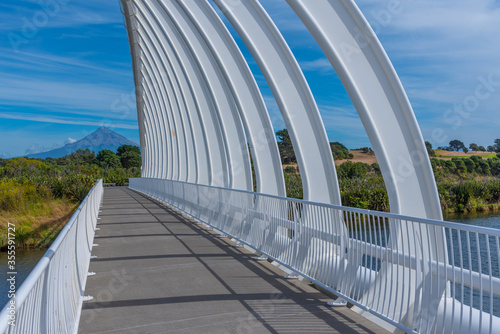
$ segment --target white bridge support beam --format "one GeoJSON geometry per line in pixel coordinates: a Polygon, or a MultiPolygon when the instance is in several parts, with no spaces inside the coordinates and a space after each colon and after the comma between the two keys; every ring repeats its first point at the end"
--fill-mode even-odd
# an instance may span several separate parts
{"type": "Polygon", "coordinates": [[[195,59],[188,45],[174,33],[176,28],[168,19],[165,19],[165,14],[152,4],[145,2],[137,2],[138,16],[141,22],[144,22],[144,26],[150,25],[151,32],[155,32],[159,43],[163,49],[162,59],[165,61],[168,59],[175,63],[178,75],[184,80],[184,85],[189,87],[185,98],[195,107],[188,112],[198,114],[200,125],[205,127],[206,135],[206,141],[209,165],[207,167],[208,174],[208,185],[230,186],[226,178],[216,180],[217,174],[228,175],[229,173],[227,161],[228,160],[227,151],[228,151],[225,133],[221,130],[220,116],[218,111],[214,105],[214,99],[210,89],[207,87],[206,80],[202,73],[199,65],[195,59]]]}
{"type": "MultiPolygon", "coordinates": [[[[178,88],[176,90],[176,95],[178,99],[182,100],[181,107],[183,112],[182,116],[192,127],[191,134],[191,139],[194,143],[194,148],[196,163],[191,162],[190,166],[195,169],[194,174],[191,171],[188,181],[207,185],[211,184],[212,176],[212,161],[216,158],[215,154],[211,155],[209,145],[211,143],[215,145],[214,140],[210,141],[208,137],[207,132],[211,133],[210,122],[204,122],[198,101],[186,70],[179,59],[179,54],[174,51],[170,42],[166,40],[155,20],[144,19],[140,24],[143,34],[143,39],[148,40],[154,45],[151,49],[157,55],[158,61],[165,66],[169,79],[173,81],[173,85],[178,88]],[[196,180],[190,180],[194,176],[196,180]]],[[[218,139],[214,130],[214,138],[218,139]]],[[[214,154],[220,150],[212,150],[214,154]]]]}
{"type": "Polygon", "coordinates": [[[234,98],[240,116],[244,125],[253,159],[256,177],[256,186],[257,192],[281,196],[285,196],[285,187],[280,156],[270,118],[255,80],[239,48],[220,18],[207,1],[187,0],[177,0],[178,4],[189,18],[189,23],[196,28],[200,35],[202,35],[217,63],[223,73],[234,98]]]}
{"type": "Polygon", "coordinates": [[[232,94],[224,77],[223,73],[202,37],[185,18],[185,13],[179,9],[174,0],[172,0],[152,4],[153,10],[157,13],[163,11],[164,17],[168,20],[175,26],[175,30],[170,32],[184,42],[190,50],[198,65],[202,73],[206,83],[206,88],[211,91],[215,108],[218,113],[222,131],[228,148],[227,154],[228,158],[227,160],[229,173],[225,175],[221,173],[216,174],[216,180],[221,179],[220,186],[226,185],[226,187],[243,190],[253,190],[251,167],[246,138],[243,126],[235,105],[232,94]]]}
{"type": "MultiPolygon", "coordinates": [[[[317,41],[339,76],[356,108],[371,142],[383,175],[390,201],[391,212],[410,216],[442,220],[441,208],[432,170],[423,139],[411,106],[397,75],[377,37],[353,0],[335,0],[316,2],[304,0],[287,0],[317,41]]],[[[421,316],[436,317],[439,303],[446,285],[430,286],[422,292],[425,296],[423,305],[414,305],[415,295],[430,277],[415,275],[415,271],[406,272],[406,279],[388,286],[386,291],[381,294],[381,298],[390,299],[391,304],[401,305],[400,312],[395,316],[408,323],[410,328],[412,322],[419,323],[420,319],[411,318],[410,312],[414,308],[427,308],[427,313],[415,312],[421,316]]],[[[410,234],[400,233],[399,221],[391,221],[391,242],[407,248],[411,251],[421,250],[426,258],[447,262],[446,245],[443,228],[416,229],[410,234]],[[436,244],[430,242],[429,234],[437,236],[441,242],[436,244]]],[[[389,277],[388,271],[401,271],[402,277],[405,273],[398,266],[384,264],[372,288],[379,285],[389,277]]],[[[388,301],[380,307],[387,307],[388,301]]],[[[421,328],[425,333],[428,328],[421,328]]]]}
{"type": "Polygon", "coordinates": [[[214,0],[238,33],[252,54],[266,79],[278,104],[292,141],[302,179],[304,199],[321,203],[336,204],[341,205],[340,193],[334,163],[325,129],[315,101],[303,74],[296,60],[277,27],[259,2],[255,0],[242,1],[222,0],[214,0]]]}
{"type": "Polygon", "coordinates": [[[198,148],[196,144],[196,138],[193,132],[193,126],[191,116],[187,112],[185,106],[185,102],[179,88],[177,78],[171,68],[169,62],[163,62],[160,57],[161,52],[157,40],[149,36],[147,28],[142,27],[143,34],[141,35],[144,46],[143,51],[148,68],[153,74],[157,88],[161,92],[161,96],[169,105],[166,107],[167,117],[166,121],[169,125],[170,129],[167,133],[172,139],[177,138],[180,143],[179,155],[181,160],[179,174],[179,180],[189,182],[198,183],[200,178],[199,173],[198,155],[204,158],[204,155],[198,153],[198,148]],[[169,110],[178,112],[175,116],[169,110]],[[174,127],[179,123],[181,127],[174,127]]]}

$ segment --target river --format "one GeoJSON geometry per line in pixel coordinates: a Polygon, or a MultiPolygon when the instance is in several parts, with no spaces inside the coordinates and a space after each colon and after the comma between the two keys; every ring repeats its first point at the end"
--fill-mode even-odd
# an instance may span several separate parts
{"type": "MultiPolygon", "coordinates": [[[[15,269],[17,273],[15,276],[17,290],[22,283],[46,252],[46,250],[33,250],[31,251],[16,251],[15,258],[15,269]]],[[[7,303],[9,299],[8,297],[10,286],[9,282],[7,280],[12,276],[7,274],[9,272],[8,267],[8,256],[7,252],[0,252],[0,309],[7,303]]]]}
{"type": "MultiPolygon", "coordinates": [[[[18,251],[16,254],[16,271],[17,269],[16,283],[18,289],[20,285],[23,282],[40,259],[44,255],[47,250],[37,250],[35,251],[18,251]]],[[[444,220],[461,223],[500,229],[500,214],[476,213],[461,215],[459,214],[446,216],[444,220]]],[[[9,285],[7,281],[9,277],[7,274],[7,252],[0,252],[0,281],[2,282],[0,285],[0,308],[3,307],[8,300],[8,295],[9,285]]]]}
{"type": "Polygon", "coordinates": [[[498,213],[493,214],[489,213],[479,212],[464,214],[457,214],[445,216],[444,220],[452,222],[457,222],[457,223],[474,225],[478,226],[485,227],[500,229],[500,214],[498,213]]]}

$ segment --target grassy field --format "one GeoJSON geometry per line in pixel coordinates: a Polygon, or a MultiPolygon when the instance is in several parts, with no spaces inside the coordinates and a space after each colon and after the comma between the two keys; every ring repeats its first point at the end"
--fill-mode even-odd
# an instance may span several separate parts
{"type": "Polygon", "coordinates": [[[16,244],[19,249],[32,249],[48,247],[56,237],[77,208],[78,204],[66,199],[55,199],[39,203],[26,210],[0,211],[0,249],[5,250],[7,243],[7,227],[9,223],[16,225],[16,244]]]}
{"type": "MultiPolygon", "coordinates": [[[[465,158],[469,158],[473,156],[479,156],[484,159],[495,158],[498,153],[469,151],[468,153],[461,152],[451,151],[436,150],[435,158],[443,160],[450,160],[455,157],[465,158]]],[[[357,150],[350,150],[349,152],[353,154],[354,158],[348,160],[353,162],[361,162],[370,165],[377,162],[375,154],[371,153],[365,153],[361,151],[357,150]]],[[[347,160],[342,160],[336,159],[335,163],[337,166],[347,161],[347,160]]]]}
{"type": "Polygon", "coordinates": [[[435,157],[437,158],[441,158],[445,160],[449,160],[455,157],[465,158],[469,158],[473,156],[479,156],[483,158],[483,159],[487,159],[496,157],[497,153],[485,152],[476,152],[476,151],[465,153],[460,151],[458,152],[454,151],[450,151],[436,150],[436,153],[435,157]]]}

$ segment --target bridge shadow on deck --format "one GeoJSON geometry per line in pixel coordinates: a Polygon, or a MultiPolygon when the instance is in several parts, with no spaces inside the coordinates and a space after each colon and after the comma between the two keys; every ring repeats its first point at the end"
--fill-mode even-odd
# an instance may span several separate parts
{"type": "Polygon", "coordinates": [[[334,309],[324,305],[329,298],[306,284],[295,280],[291,281],[283,278],[284,272],[267,262],[257,262],[252,260],[255,255],[242,248],[234,248],[229,240],[217,238],[214,232],[207,231],[168,208],[128,188],[116,187],[105,190],[98,236],[93,242],[99,244],[92,252],[99,258],[92,260],[89,271],[98,273],[88,278],[85,295],[92,295],[94,299],[83,304],[79,333],[327,333],[384,333],[385,331],[346,308],[334,309]]]}

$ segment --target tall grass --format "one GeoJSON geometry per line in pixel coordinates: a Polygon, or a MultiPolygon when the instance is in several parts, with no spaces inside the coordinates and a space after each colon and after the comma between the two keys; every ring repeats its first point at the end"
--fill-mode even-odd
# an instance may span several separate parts
{"type": "Polygon", "coordinates": [[[0,179],[0,211],[18,212],[21,213],[26,212],[38,206],[42,203],[48,202],[52,199],[50,188],[43,184],[35,184],[28,181],[21,181],[21,182],[10,179],[0,179]]]}

